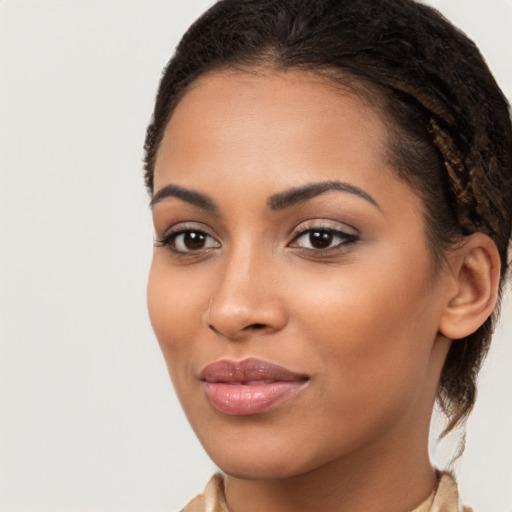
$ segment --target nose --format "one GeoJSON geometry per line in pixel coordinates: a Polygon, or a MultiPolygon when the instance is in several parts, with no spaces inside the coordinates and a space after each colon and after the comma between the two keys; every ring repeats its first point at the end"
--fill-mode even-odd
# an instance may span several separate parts
{"type": "Polygon", "coordinates": [[[222,270],[219,274],[217,284],[204,317],[205,322],[209,328],[219,335],[230,340],[241,340],[255,334],[269,334],[280,330],[287,324],[287,316],[283,299],[280,292],[281,284],[276,276],[277,272],[274,265],[266,258],[247,250],[233,254],[224,262],[222,270]]]}

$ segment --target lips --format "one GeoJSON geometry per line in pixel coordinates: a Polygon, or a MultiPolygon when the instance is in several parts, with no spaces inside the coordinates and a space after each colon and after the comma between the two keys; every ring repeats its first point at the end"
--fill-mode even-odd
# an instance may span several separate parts
{"type": "Polygon", "coordinates": [[[221,360],[206,366],[200,374],[200,378],[205,384],[206,395],[212,406],[221,412],[230,415],[248,415],[262,413],[290,398],[301,390],[306,384],[308,380],[307,375],[299,374],[280,366],[264,361],[252,358],[240,361],[221,360]]]}

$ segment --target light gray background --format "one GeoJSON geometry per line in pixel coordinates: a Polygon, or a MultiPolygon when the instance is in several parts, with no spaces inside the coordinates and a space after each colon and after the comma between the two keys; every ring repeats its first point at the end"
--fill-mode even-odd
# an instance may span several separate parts
{"type": "MultiPolygon", "coordinates": [[[[152,247],[152,232],[141,170],[142,144],[160,72],[182,32],[211,3],[207,0],[5,0],[0,1],[0,321],[1,350],[0,371],[0,509],[4,512],[175,511],[201,489],[214,468],[194,438],[177,403],[146,314],[145,283],[152,247]]],[[[480,382],[480,399],[468,427],[468,446],[457,469],[464,498],[481,512],[512,512],[512,306],[509,300],[503,307],[504,318],[480,382]]],[[[512,98],[512,0],[439,0],[431,2],[477,41],[505,92],[512,98]]],[[[434,457],[441,462],[443,449],[434,457]]]]}

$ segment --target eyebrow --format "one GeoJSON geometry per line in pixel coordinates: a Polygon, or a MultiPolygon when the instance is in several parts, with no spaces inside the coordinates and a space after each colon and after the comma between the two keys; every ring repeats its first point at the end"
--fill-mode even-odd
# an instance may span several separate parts
{"type": "MultiPolygon", "coordinates": [[[[298,203],[306,201],[329,191],[339,191],[349,193],[357,196],[365,200],[380,209],[380,206],[373,197],[363,190],[349,183],[338,181],[327,181],[312,183],[289,189],[271,196],[267,201],[267,205],[273,210],[282,210],[298,203]]],[[[150,207],[151,207],[169,197],[174,197],[205,210],[210,211],[218,211],[218,206],[212,198],[204,194],[172,184],[168,184],[157,192],[150,201],[150,207]]]]}
{"type": "Polygon", "coordinates": [[[158,191],[153,197],[150,202],[150,207],[151,207],[169,197],[174,197],[205,210],[210,211],[217,211],[218,207],[212,198],[204,194],[191,190],[183,188],[173,184],[169,184],[158,191]]]}
{"type": "Polygon", "coordinates": [[[349,183],[338,181],[326,181],[324,182],[311,183],[305,185],[287,190],[283,192],[272,195],[267,202],[268,206],[273,210],[281,210],[289,207],[297,203],[305,201],[329,191],[337,191],[346,192],[357,196],[365,200],[376,207],[380,210],[380,206],[373,197],[363,190],[349,183]]]}

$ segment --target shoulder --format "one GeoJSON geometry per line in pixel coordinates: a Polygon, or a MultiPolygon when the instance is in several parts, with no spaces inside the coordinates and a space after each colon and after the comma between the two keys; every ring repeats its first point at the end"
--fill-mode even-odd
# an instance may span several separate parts
{"type": "Polygon", "coordinates": [[[194,498],[183,508],[181,512],[228,512],[228,511],[225,499],[224,486],[224,478],[222,474],[216,473],[210,480],[206,486],[204,492],[194,498]]]}
{"type": "Polygon", "coordinates": [[[461,502],[456,481],[453,475],[448,472],[440,472],[440,478],[438,487],[436,492],[429,512],[474,512],[470,507],[463,506],[461,502]]]}

